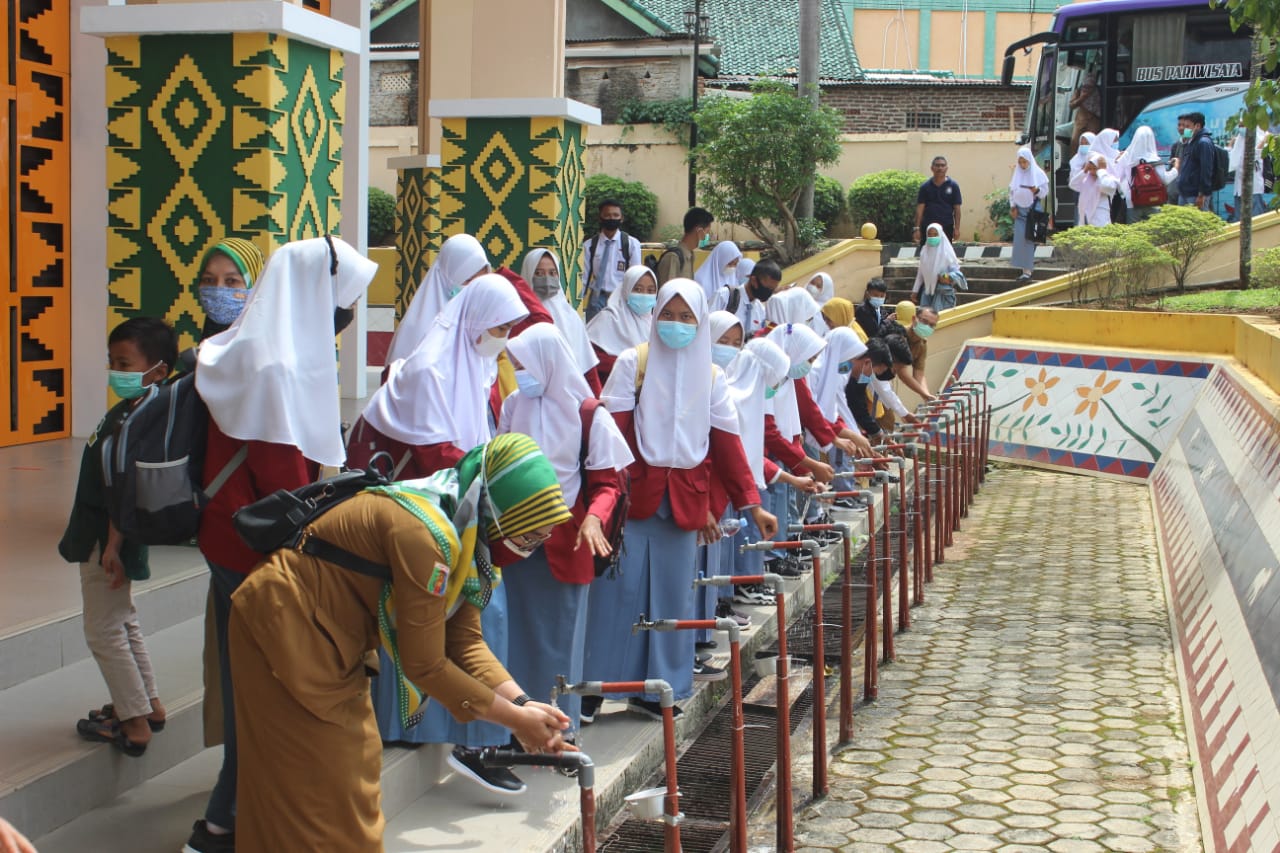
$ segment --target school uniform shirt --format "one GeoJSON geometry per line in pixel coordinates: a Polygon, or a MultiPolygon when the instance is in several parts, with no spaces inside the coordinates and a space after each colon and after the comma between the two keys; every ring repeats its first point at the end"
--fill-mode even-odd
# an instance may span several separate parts
{"type": "Polygon", "coordinates": [[[728,311],[736,293],[737,297],[737,305],[734,313],[744,328],[746,337],[755,336],[765,326],[765,305],[751,297],[743,284],[721,287],[715,294],[711,301],[712,311],[728,311]]]}
{"type": "Polygon", "coordinates": [[[582,278],[585,287],[599,293],[610,294],[619,287],[629,266],[643,264],[642,248],[638,239],[620,229],[611,237],[602,232],[584,242],[582,264],[582,278]]]}

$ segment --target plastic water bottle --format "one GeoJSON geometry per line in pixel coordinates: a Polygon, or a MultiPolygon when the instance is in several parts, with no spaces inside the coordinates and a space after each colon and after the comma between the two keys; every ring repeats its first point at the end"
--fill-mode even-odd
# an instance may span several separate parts
{"type": "Polygon", "coordinates": [[[721,533],[724,537],[732,537],[742,530],[746,527],[746,523],[743,519],[737,518],[730,518],[721,522],[719,526],[721,533]]]}

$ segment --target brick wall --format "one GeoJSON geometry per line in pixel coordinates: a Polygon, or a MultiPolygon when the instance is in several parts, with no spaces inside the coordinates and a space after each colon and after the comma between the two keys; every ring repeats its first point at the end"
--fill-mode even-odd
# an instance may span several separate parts
{"type": "Polygon", "coordinates": [[[662,57],[620,62],[595,60],[578,62],[571,60],[567,63],[565,82],[566,97],[600,108],[604,123],[614,123],[620,111],[629,101],[665,101],[690,97],[691,92],[685,90],[681,82],[687,78],[688,58],[662,57]],[[686,67],[682,76],[681,61],[686,67]]]}
{"type": "Polygon", "coordinates": [[[909,130],[944,132],[977,132],[1019,130],[1024,126],[1028,89],[1026,85],[1003,86],[988,84],[932,83],[887,85],[861,84],[822,88],[822,102],[843,112],[846,117],[844,128],[845,133],[894,133],[909,130]]]}
{"type": "Polygon", "coordinates": [[[414,60],[375,60],[370,62],[370,125],[388,127],[417,125],[418,62],[414,60]]]}

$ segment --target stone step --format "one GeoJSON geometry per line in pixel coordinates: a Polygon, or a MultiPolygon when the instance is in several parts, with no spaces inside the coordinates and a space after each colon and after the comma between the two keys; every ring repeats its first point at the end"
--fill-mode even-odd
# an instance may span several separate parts
{"type": "MultiPolygon", "coordinates": [[[[199,551],[192,547],[153,547],[150,551],[154,577],[147,581],[134,583],[134,599],[144,631],[150,634],[172,626],[204,612],[208,583],[208,569],[199,551]]],[[[84,640],[82,609],[76,608],[33,620],[0,637],[0,691],[86,659],[89,653],[84,640]]],[[[75,567],[60,563],[58,571],[76,571],[75,567]]]]}

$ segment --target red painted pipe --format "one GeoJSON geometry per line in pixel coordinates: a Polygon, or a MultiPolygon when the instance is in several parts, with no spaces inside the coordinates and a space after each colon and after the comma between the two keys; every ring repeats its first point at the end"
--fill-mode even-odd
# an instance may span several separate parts
{"type": "MultiPolygon", "coordinates": [[[[679,799],[677,777],[677,765],[674,714],[671,707],[662,707],[663,721],[665,770],[667,792],[665,796],[664,814],[667,819],[664,828],[665,853],[681,853],[681,842],[678,822],[679,814],[679,799]]],[[[643,694],[646,689],[646,681],[601,682],[601,694],[639,693],[643,694]]]]}
{"type": "Polygon", "coordinates": [[[777,846],[779,853],[794,853],[794,824],[791,767],[789,703],[789,667],[786,640],[786,623],[785,595],[780,587],[775,592],[775,598],[777,610],[779,655],[776,669],[777,733],[777,787],[775,808],[777,813],[777,846]]]}
{"type": "Polygon", "coordinates": [[[879,663],[877,609],[878,605],[877,582],[878,567],[875,528],[875,511],[873,504],[868,507],[868,528],[871,532],[868,538],[866,578],[867,582],[864,623],[864,700],[869,702],[878,698],[878,669],[879,663]]]}
{"type": "Polygon", "coordinates": [[[580,810],[582,822],[582,845],[583,853],[595,853],[596,848],[595,825],[595,810],[594,792],[592,788],[585,787],[580,789],[580,810]]]}
{"type": "Polygon", "coordinates": [[[812,555],[813,569],[814,605],[813,636],[814,655],[813,670],[814,699],[813,708],[813,796],[815,800],[826,796],[829,790],[827,774],[826,733],[825,664],[823,587],[824,580],[821,562],[821,548],[815,548],[812,555]]]}

